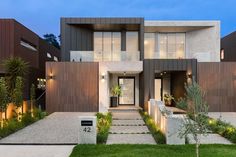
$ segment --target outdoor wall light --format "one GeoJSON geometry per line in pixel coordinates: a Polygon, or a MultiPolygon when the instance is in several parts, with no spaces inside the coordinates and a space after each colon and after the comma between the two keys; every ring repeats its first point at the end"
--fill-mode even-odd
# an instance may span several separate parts
{"type": "Polygon", "coordinates": [[[50,75],[46,76],[47,81],[48,80],[53,79],[55,79],[55,77],[51,72],[50,75]]]}
{"type": "Polygon", "coordinates": [[[101,81],[104,82],[105,80],[105,73],[102,73],[101,76],[101,81]]]}
{"type": "Polygon", "coordinates": [[[188,79],[191,79],[192,78],[192,74],[190,73],[188,73],[187,76],[188,79]]]}

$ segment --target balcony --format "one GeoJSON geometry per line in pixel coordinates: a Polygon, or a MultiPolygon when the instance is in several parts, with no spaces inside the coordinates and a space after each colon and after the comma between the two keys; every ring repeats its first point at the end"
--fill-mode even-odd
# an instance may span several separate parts
{"type": "Polygon", "coordinates": [[[94,51],[70,51],[70,61],[83,62],[91,62],[108,61],[139,61],[140,59],[140,53],[139,51],[135,52],[119,51],[121,52],[107,52],[103,51],[98,52],[94,51]]]}

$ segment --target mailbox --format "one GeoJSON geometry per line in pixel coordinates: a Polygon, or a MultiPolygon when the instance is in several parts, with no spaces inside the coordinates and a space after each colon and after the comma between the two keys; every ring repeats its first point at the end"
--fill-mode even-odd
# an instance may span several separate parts
{"type": "Polygon", "coordinates": [[[96,116],[79,116],[79,131],[78,144],[96,144],[96,116]]]}

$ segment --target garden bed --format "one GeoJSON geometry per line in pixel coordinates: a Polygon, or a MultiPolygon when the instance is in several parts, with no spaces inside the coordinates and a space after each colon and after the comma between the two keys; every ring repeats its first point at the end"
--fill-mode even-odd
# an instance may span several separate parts
{"type": "Polygon", "coordinates": [[[140,114],[142,117],[149,130],[151,133],[157,144],[164,144],[166,143],[166,139],[164,134],[161,132],[160,128],[156,125],[154,121],[147,113],[140,110],[140,114]]]}
{"type": "Polygon", "coordinates": [[[222,121],[223,120],[210,118],[208,120],[208,125],[209,129],[213,131],[213,132],[218,134],[224,137],[233,143],[236,143],[236,128],[230,124],[222,121]]]}
{"type": "Polygon", "coordinates": [[[108,136],[110,127],[112,123],[112,115],[109,111],[108,113],[98,113],[96,114],[97,118],[97,142],[98,144],[102,144],[106,143],[108,136]]]}
{"type": "Polygon", "coordinates": [[[34,109],[34,110],[33,114],[29,112],[25,113],[20,117],[22,118],[17,118],[17,117],[6,120],[3,121],[3,127],[0,127],[0,139],[1,139],[19,130],[24,128],[29,125],[41,119],[42,119],[46,116],[46,112],[42,112],[42,111],[38,109],[34,109]]]}

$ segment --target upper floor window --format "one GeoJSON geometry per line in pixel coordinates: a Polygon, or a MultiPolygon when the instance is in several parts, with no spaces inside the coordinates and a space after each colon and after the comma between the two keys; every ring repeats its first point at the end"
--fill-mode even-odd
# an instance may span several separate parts
{"type": "Polygon", "coordinates": [[[176,59],[185,58],[185,33],[145,33],[145,58],[151,58],[170,59],[176,59]]]}
{"type": "Polygon", "coordinates": [[[51,54],[49,53],[47,53],[47,58],[52,58],[51,54]]]}
{"type": "Polygon", "coordinates": [[[53,59],[54,61],[58,61],[58,57],[54,56],[53,59]]]}
{"type": "Polygon", "coordinates": [[[33,51],[37,51],[37,49],[36,45],[33,44],[24,39],[21,39],[20,44],[25,47],[33,51]]]}

